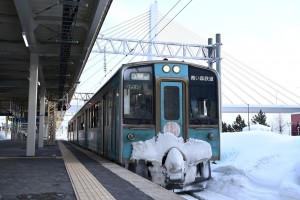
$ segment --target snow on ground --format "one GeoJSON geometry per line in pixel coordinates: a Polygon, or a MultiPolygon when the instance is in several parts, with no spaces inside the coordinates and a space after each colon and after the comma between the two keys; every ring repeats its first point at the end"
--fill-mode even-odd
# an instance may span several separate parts
{"type": "Polygon", "coordinates": [[[10,139],[10,135],[9,133],[8,137],[6,137],[4,132],[0,132],[0,141],[3,140],[9,140],[10,139]]]}
{"type": "Polygon", "coordinates": [[[269,200],[291,200],[296,199],[300,200],[300,137],[283,135],[269,131],[269,129],[259,125],[252,126],[249,132],[247,127],[244,132],[226,133],[221,133],[221,161],[211,165],[212,169],[212,178],[207,185],[207,189],[217,192],[235,199],[252,200],[256,199],[269,200]]]}
{"type": "MultiPolygon", "coordinates": [[[[258,125],[251,125],[249,132],[247,126],[243,132],[225,133],[221,133],[221,161],[217,161],[217,164],[211,164],[212,172],[212,178],[207,185],[207,189],[226,196],[239,200],[300,200],[300,137],[283,135],[276,133],[270,131],[269,127],[258,125]]],[[[201,152],[201,150],[192,148],[196,140],[188,144],[184,144],[182,138],[171,137],[171,134],[161,134],[158,140],[152,139],[145,142],[139,142],[134,144],[132,157],[136,159],[146,159],[154,161],[160,161],[165,152],[172,146],[180,146],[184,149],[180,152],[190,153],[190,158],[186,157],[187,160],[198,160],[209,155],[209,150],[198,158],[195,152],[201,152]],[[157,152],[150,149],[159,149],[157,152]]],[[[205,143],[197,147],[204,147],[207,151],[205,143]]]]}

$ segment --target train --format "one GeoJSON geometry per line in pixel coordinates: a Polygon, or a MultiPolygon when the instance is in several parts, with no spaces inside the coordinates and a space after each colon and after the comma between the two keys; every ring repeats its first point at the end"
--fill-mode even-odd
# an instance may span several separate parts
{"type": "Polygon", "coordinates": [[[212,68],[197,64],[180,61],[163,60],[135,62],[124,64],[119,69],[68,122],[68,140],[82,147],[95,152],[105,158],[119,164],[136,173],[168,189],[179,192],[205,188],[205,184],[211,177],[210,163],[220,159],[220,133],[221,129],[220,110],[220,81],[219,74],[212,68]],[[147,153],[146,149],[152,151],[147,153]],[[157,156],[152,157],[153,153],[157,156]],[[160,144],[160,146],[153,145],[160,144]]]}

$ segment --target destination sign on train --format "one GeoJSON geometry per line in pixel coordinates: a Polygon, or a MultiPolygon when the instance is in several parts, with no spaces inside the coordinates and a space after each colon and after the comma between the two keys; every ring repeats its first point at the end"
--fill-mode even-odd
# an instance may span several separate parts
{"type": "Polygon", "coordinates": [[[193,75],[189,78],[193,81],[214,81],[214,77],[210,76],[195,76],[193,75]]]}
{"type": "Polygon", "coordinates": [[[150,73],[138,72],[133,72],[130,74],[131,80],[150,80],[150,73]]]}

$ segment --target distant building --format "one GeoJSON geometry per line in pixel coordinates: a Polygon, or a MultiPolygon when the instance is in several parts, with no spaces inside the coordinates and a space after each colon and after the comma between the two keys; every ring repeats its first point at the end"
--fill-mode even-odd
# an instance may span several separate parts
{"type": "Polygon", "coordinates": [[[291,114],[291,124],[292,136],[300,136],[300,113],[296,113],[298,114],[291,114]]]}

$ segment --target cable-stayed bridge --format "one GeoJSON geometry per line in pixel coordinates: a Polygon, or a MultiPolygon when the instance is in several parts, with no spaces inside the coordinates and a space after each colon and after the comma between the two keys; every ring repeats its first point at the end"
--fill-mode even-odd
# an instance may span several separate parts
{"type": "MultiPolygon", "coordinates": [[[[172,19],[152,8],[149,12],[144,13],[123,23],[102,31],[98,37],[95,44],[87,66],[83,73],[87,76],[86,80],[82,82],[83,85],[88,84],[93,86],[89,92],[96,92],[123,63],[152,59],[158,59],[169,58],[211,66],[219,60],[216,50],[219,44],[218,42],[214,43],[212,39],[207,40],[203,39],[196,34],[177,23],[172,19]],[[100,77],[98,82],[89,83],[95,76],[100,77]],[[157,17],[152,17],[153,13],[157,13],[157,17]]],[[[221,56],[221,68],[222,102],[222,112],[229,113],[243,113],[251,112],[256,113],[260,110],[267,113],[291,113],[300,112],[300,96],[294,92],[280,85],[280,83],[273,81],[272,78],[260,73],[251,66],[249,66],[228,53],[222,51],[221,56]]]]}

